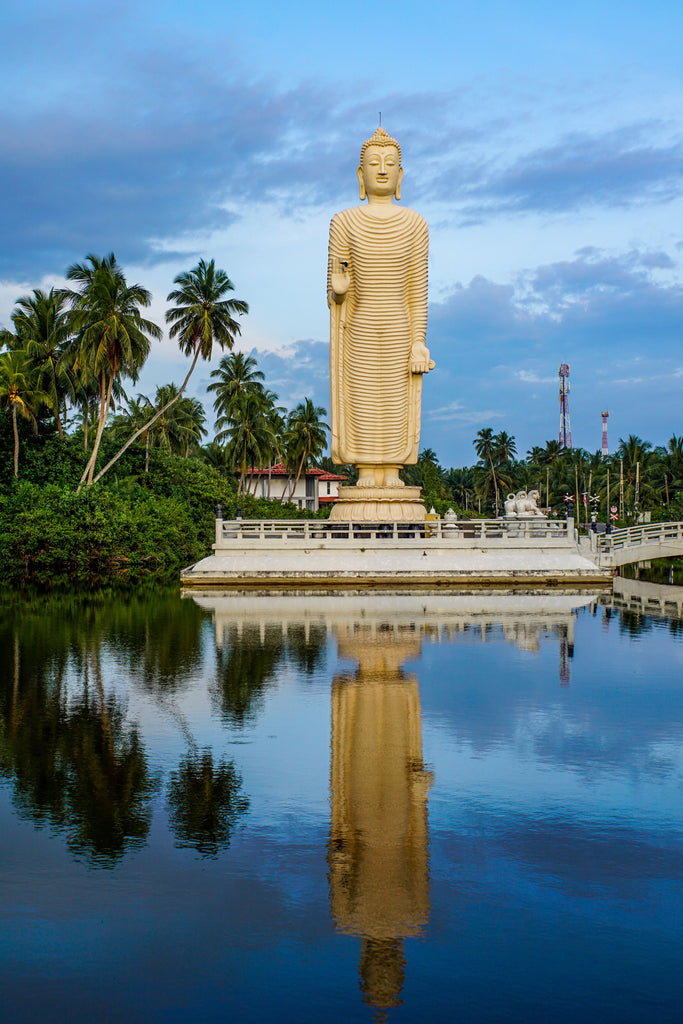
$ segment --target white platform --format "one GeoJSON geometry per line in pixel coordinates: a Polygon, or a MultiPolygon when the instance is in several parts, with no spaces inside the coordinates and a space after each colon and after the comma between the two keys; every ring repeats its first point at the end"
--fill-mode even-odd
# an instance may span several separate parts
{"type": "Polygon", "coordinates": [[[533,586],[610,584],[612,571],[600,568],[580,553],[574,537],[573,522],[537,520],[438,522],[409,525],[402,523],[364,524],[331,524],[325,520],[217,521],[214,554],[182,571],[181,586],[188,588],[252,589],[327,588],[362,589],[433,588],[501,585],[533,586]]]}

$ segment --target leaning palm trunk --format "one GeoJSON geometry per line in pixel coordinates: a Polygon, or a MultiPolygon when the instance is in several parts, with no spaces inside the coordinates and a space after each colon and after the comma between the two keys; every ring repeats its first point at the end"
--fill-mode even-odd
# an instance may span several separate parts
{"type": "Polygon", "coordinates": [[[14,462],[13,460],[14,476],[18,477],[19,442],[17,420],[16,403],[13,403],[12,408],[12,418],[14,442],[14,462]]]}
{"type": "Polygon", "coordinates": [[[291,501],[296,490],[301,474],[304,462],[306,458],[306,452],[305,450],[300,461],[296,478],[290,494],[288,500],[291,501]]]}
{"type": "Polygon", "coordinates": [[[498,515],[499,505],[499,494],[498,483],[492,459],[489,459],[491,467],[494,486],[495,495],[496,511],[496,516],[498,515]]]}
{"type": "Polygon", "coordinates": [[[291,485],[292,477],[291,472],[287,477],[286,483],[284,488],[280,497],[280,501],[281,503],[285,501],[285,495],[291,485]]]}
{"type": "Polygon", "coordinates": [[[114,465],[130,446],[164,414],[182,395],[195,368],[200,352],[198,332],[195,338],[195,354],[189,371],[182,385],[174,397],[152,416],[150,420],[134,433],[111,460],[99,472],[92,482],[97,483],[108,470],[114,465]]]}
{"type": "Polygon", "coordinates": [[[256,498],[258,488],[263,474],[263,469],[260,467],[254,484],[253,495],[256,498]]]}
{"type": "MultiPolygon", "coordinates": [[[[95,440],[92,453],[77,487],[77,493],[79,493],[87,476],[87,485],[90,486],[93,482],[93,476],[98,453],[104,428],[110,407],[111,395],[114,379],[114,375],[112,372],[104,397],[104,402],[101,402],[100,409],[100,416],[95,440]]],[[[97,479],[103,474],[101,472],[97,479]]]]}

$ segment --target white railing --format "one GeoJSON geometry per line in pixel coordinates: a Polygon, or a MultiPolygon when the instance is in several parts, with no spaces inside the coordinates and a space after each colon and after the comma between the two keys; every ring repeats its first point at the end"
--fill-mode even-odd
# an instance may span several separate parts
{"type": "Polygon", "coordinates": [[[399,522],[367,523],[363,522],[341,523],[324,520],[216,520],[216,547],[222,548],[245,543],[274,544],[283,543],[332,542],[350,545],[369,540],[379,543],[403,543],[433,541],[470,541],[473,545],[494,542],[518,541],[527,538],[565,542],[574,535],[573,520],[548,520],[539,518],[508,520],[440,520],[411,523],[399,522]]]}
{"type": "Polygon", "coordinates": [[[666,523],[645,524],[616,530],[609,534],[591,534],[591,548],[599,553],[610,554],[630,549],[652,545],[675,546],[680,546],[683,555],[683,522],[668,522],[666,523]]]}

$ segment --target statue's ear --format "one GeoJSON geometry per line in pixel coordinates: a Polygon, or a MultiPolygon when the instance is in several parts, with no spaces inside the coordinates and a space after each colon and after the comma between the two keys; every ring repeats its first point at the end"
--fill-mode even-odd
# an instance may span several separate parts
{"type": "Polygon", "coordinates": [[[359,188],[360,200],[363,201],[366,199],[366,193],[365,184],[363,179],[363,175],[362,168],[359,166],[357,170],[357,174],[359,183],[359,188]]]}
{"type": "Polygon", "coordinates": [[[403,177],[403,170],[401,167],[399,170],[398,180],[395,192],[395,197],[398,202],[401,197],[401,185],[403,177]]]}

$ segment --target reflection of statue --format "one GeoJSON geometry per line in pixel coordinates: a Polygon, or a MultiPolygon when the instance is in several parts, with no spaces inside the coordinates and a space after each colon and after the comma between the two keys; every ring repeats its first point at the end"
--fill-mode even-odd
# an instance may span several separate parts
{"type": "Polygon", "coordinates": [[[516,494],[510,493],[504,503],[505,511],[505,518],[544,517],[543,511],[538,508],[538,502],[540,499],[540,494],[538,490],[532,490],[528,492],[524,490],[520,490],[516,494]]]}
{"type": "Polygon", "coordinates": [[[429,914],[427,855],[427,794],[432,776],[423,767],[418,679],[401,671],[400,662],[419,653],[419,639],[412,634],[404,641],[401,637],[363,634],[350,627],[347,637],[339,638],[339,654],[360,660],[356,675],[336,677],[333,684],[332,705],[331,828],[329,850],[329,876],[332,911],[340,931],[362,936],[360,971],[364,1000],[377,1008],[399,1005],[405,966],[404,937],[419,934],[429,914]]]}
{"type": "Polygon", "coordinates": [[[332,459],[339,464],[349,463],[359,466],[359,488],[400,488],[399,467],[418,461],[422,375],[435,366],[426,347],[428,227],[423,218],[414,211],[396,206],[392,199],[400,197],[402,175],[400,146],[380,127],[363,145],[358,173],[361,200],[367,198],[369,204],[344,210],[331,219],[328,272],[328,302],[331,312],[331,369],[332,459]]]}

